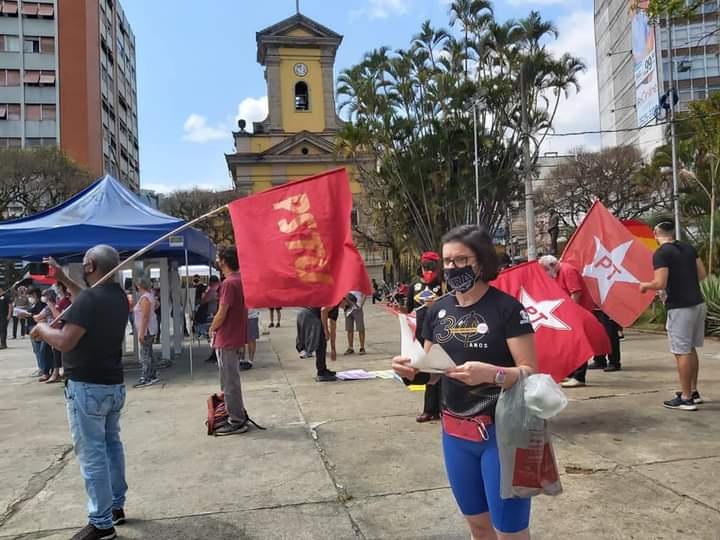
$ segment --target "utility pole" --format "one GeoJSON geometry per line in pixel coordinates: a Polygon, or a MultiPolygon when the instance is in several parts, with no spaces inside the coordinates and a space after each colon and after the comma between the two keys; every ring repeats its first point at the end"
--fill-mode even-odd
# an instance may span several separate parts
{"type": "Polygon", "coordinates": [[[532,178],[529,134],[528,117],[528,101],[525,72],[525,64],[522,64],[520,74],[521,98],[521,114],[523,145],[523,154],[524,164],[523,168],[525,189],[525,207],[526,217],[527,251],[528,260],[531,261],[537,258],[535,231],[535,219],[534,198],[532,178]]]}
{"type": "Polygon", "coordinates": [[[476,220],[476,224],[480,226],[480,209],[479,186],[479,164],[478,141],[478,100],[476,99],[473,103],[473,115],[474,137],[474,156],[475,192],[476,220]]]}
{"type": "Polygon", "coordinates": [[[669,11],[666,14],[666,26],[668,34],[669,79],[669,89],[668,96],[670,108],[671,153],[672,165],[673,191],[673,201],[675,232],[675,236],[678,241],[681,237],[681,229],[679,203],[678,174],[677,165],[676,135],[675,126],[675,99],[674,76],[673,44],[672,37],[672,23],[669,11]]]}

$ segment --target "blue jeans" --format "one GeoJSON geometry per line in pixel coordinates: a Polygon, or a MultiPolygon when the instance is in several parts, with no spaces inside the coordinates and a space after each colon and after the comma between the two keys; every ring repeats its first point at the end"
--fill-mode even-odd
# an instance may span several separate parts
{"type": "Polygon", "coordinates": [[[38,368],[43,374],[48,375],[50,374],[54,366],[54,361],[52,349],[46,342],[38,342],[34,340],[31,340],[32,348],[35,355],[38,368]]]}
{"type": "Polygon", "coordinates": [[[69,380],[65,389],[68,419],[76,454],[78,458],[88,497],[89,522],[98,528],[104,529],[112,527],[112,509],[119,509],[124,507],[127,485],[125,479],[125,462],[123,445],[120,438],[120,416],[125,400],[125,388],[124,384],[112,385],[91,384],[69,380]]]}

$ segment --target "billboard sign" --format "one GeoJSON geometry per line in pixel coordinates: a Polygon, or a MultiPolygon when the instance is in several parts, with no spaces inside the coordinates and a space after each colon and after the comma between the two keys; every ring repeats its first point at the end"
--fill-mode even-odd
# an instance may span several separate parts
{"type": "Polygon", "coordinates": [[[656,41],[655,28],[649,24],[649,20],[643,8],[647,7],[647,2],[636,2],[631,0],[632,34],[632,49],[636,97],[636,108],[638,123],[638,127],[644,126],[654,119],[659,103],[658,75],[656,55],[656,41]],[[637,10],[633,5],[637,4],[637,10]]]}

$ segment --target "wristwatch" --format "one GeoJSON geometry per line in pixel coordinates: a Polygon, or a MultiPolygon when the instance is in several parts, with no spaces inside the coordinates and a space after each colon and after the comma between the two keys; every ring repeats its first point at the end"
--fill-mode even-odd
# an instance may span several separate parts
{"type": "Polygon", "coordinates": [[[501,367],[497,367],[497,368],[494,381],[496,385],[502,386],[505,383],[506,379],[506,373],[505,369],[501,367]]]}

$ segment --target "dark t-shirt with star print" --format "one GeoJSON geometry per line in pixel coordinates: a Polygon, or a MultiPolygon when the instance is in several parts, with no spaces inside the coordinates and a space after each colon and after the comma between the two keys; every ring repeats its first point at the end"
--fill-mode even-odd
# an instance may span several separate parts
{"type": "MultiPolygon", "coordinates": [[[[514,367],[515,363],[507,344],[507,339],[533,333],[531,321],[523,306],[513,297],[491,286],[486,293],[476,304],[460,307],[454,294],[438,299],[429,309],[424,322],[423,337],[442,347],[458,366],[470,361],[479,361],[503,367],[514,367]]],[[[494,417],[495,407],[501,391],[500,387],[493,384],[467,385],[457,380],[444,376],[441,387],[443,408],[458,416],[490,415],[494,417]]]]}

